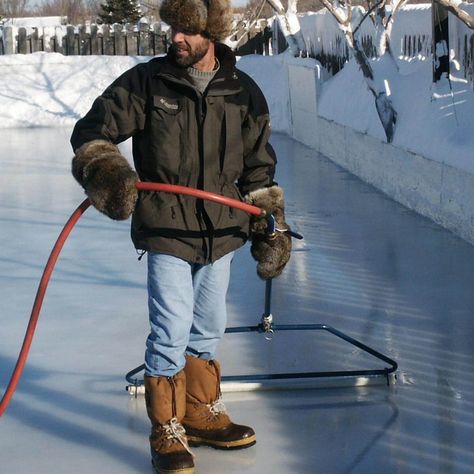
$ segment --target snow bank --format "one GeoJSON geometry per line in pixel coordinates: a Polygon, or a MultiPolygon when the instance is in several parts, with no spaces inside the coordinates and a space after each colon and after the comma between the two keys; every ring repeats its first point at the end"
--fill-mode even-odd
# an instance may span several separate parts
{"type": "Polygon", "coordinates": [[[0,82],[2,86],[0,90],[0,128],[33,127],[71,127],[90,107],[94,99],[120,74],[144,59],[142,58],[106,56],[64,56],[58,53],[35,53],[26,55],[10,55],[0,56],[0,82]]]}
{"type": "MultiPolygon", "coordinates": [[[[108,56],[66,56],[56,53],[36,53],[25,55],[10,55],[0,56],[0,128],[35,127],[72,127],[77,120],[87,112],[95,98],[119,75],[140,62],[149,61],[148,57],[108,56]]],[[[246,72],[263,87],[268,100],[272,118],[272,126],[275,131],[289,132],[288,83],[283,56],[265,57],[252,55],[240,59],[239,67],[246,72]]]]}
{"type": "MultiPolygon", "coordinates": [[[[450,82],[446,80],[435,85],[432,82],[432,60],[422,59],[400,62],[401,69],[399,74],[390,73],[379,60],[372,63],[375,73],[387,79],[387,91],[398,115],[395,136],[393,144],[403,149],[452,166],[474,173],[474,161],[473,157],[474,143],[474,94],[471,86],[466,80],[453,76],[450,82]]],[[[369,91],[355,62],[351,61],[346,67],[322,86],[319,104],[319,114],[325,118],[350,127],[384,141],[384,133],[377,116],[373,97],[369,91]]]]}

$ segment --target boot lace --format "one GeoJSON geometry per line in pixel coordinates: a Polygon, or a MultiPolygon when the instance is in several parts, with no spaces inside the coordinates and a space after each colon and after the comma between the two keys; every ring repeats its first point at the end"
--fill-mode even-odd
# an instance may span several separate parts
{"type": "Polygon", "coordinates": [[[214,416],[218,416],[220,413],[225,414],[226,412],[226,408],[224,402],[221,400],[223,399],[219,399],[215,401],[209,406],[210,411],[214,416]]]}
{"type": "Polygon", "coordinates": [[[174,439],[178,440],[189,453],[194,456],[189,447],[188,444],[185,430],[182,424],[178,422],[177,418],[175,417],[170,420],[168,424],[162,426],[165,433],[167,439],[174,439]]]}

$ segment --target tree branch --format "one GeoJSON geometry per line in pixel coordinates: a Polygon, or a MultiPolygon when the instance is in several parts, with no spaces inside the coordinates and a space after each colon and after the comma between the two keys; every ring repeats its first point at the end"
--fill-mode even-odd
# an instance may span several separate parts
{"type": "Polygon", "coordinates": [[[408,0],[400,0],[396,3],[395,7],[393,7],[391,12],[389,16],[388,15],[387,24],[388,24],[399,10],[407,3],[408,3],[408,0]]]}
{"type": "Polygon", "coordinates": [[[474,17],[473,17],[465,11],[458,7],[456,3],[451,0],[434,0],[439,4],[443,6],[450,12],[453,14],[467,26],[471,29],[474,29],[474,17]]]}
{"type": "Polygon", "coordinates": [[[370,7],[367,12],[366,12],[357,26],[354,30],[353,32],[354,36],[358,30],[367,17],[374,11],[386,3],[386,0],[379,0],[379,1],[370,7]]]}
{"type": "Polygon", "coordinates": [[[333,16],[339,24],[347,26],[348,22],[348,19],[343,17],[340,12],[336,9],[334,7],[330,2],[329,0],[321,0],[321,2],[333,16]]]}

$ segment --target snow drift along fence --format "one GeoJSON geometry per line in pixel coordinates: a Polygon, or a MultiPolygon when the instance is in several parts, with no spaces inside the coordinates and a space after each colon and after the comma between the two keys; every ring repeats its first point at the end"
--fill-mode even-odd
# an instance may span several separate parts
{"type": "Polygon", "coordinates": [[[126,24],[102,25],[63,26],[39,28],[11,27],[13,26],[0,27],[0,54],[27,54],[41,51],[46,52],[55,52],[67,55],[143,55],[147,56],[159,54],[165,52],[167,47],[166,33],[162,31],[160,23],[148,24],[144,22],[137,25],[126,24]]]}
{"type": "MultiPolygon", "coordinates": [[[[336,74],[350,58],[350,53],[344,36],[337,22],[326,9],[315,13],[313,12],[302,15],[300,19],[302,32],[310,56],[318,60],[332,76],[336,74]]],[[[391,44],[396,56],[407,58],[412,58],[420,55],[427,56],[431,54],[431,5],[410,5],[405,7],[399,12],[392,31],[391,44]]],[[[362,45],[367,56],[373,58],[377,55],[374,43],[375,31],[372,22],[367,17],[359,29],[357,36],[362,45]]],[[[360,15],[356,11],[354,24],[357,24],[357,17],[362,15],[364,11],[361,6],[360,15]]]]}
{"type": "MultiPolygon", "coordinates": [[[[345,38],[336,21],[326,9],[316,12],[311,12],[300,15],[301,28],[309,55],[318,60],[331,75],[336,74],[350,58],[350,54],[345,38]]],[[[392,32],[391,43],[395,56],[408,59],[420,56],[429,57],[432,53],[432,33],[431,4],[406,5],[397,15],[392,32]]],[[[474,83],[474,31],[470,29],[454,16],[449,13],[450,50],[467,80],[474,83]]],[[[367,17],[359,30],[358,37],[362,44],[367,55],[372,58],[376,58],[376,51],[373,40],[375,36],[374,26],[367,17]]],[[[274,22],[274,51],[281,52],[286,46],[281,43],[283,35],[278,30],[279,24],[274,22]]],[[[474,4],[463,3],[462,8],[474,16],[474,4]]]]}

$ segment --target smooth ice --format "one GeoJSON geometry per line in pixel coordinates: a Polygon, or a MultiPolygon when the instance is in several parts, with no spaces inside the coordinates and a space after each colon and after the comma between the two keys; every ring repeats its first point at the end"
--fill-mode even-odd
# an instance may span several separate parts
{"type": "MultiPolygon", "coordinates": [[[[402,207],[316,153],[279,134],[271,138],[279,157],[277,180],[286,190],[288,222],[306,238],[295,242],[290,265],[273,285],[272,312],[276,323],[327,323],[396,360],[399,365],[395,386],[344,387],[223,394],[228,409],[235,421],[251,424],[257,432],[258,444],[248,450],[225,453],[206,448],[195,448],[197,473],[347,474],[432,473],[460,474],[474,472],[474,384],[471,377],[474,370],[474,247],[426,219],[402,207]]],[[[78,223],[65,246],[50,283],[24,375],[5,415],[0,420],[0,472],[14,474],[152,473],[147,439],[149,428],[143,397],[131,398],[125,390],[124,374],[142,363],[147,324],[144,259],[140,263],[129,239],[129,222],[113,222],[90,208],[78,223]]],[[[3,393],[18,355],[43,267],[63,224],[85,196],[70,174],[69,130],[61,129],[0,130],[0,323],[0,388],[3,393]]],[[[263,372],[338,370],[380,367],[381,363],[329,335],[309,331],[276,334],[269,342],[261,334],[226,335],[220,355],[224,374],[257,374],[263,372]]],[[[235,257],[229,299],[229,326],[257,324],[263,312],[264,286],[257,276],[246,245],[235,257]]]]}

